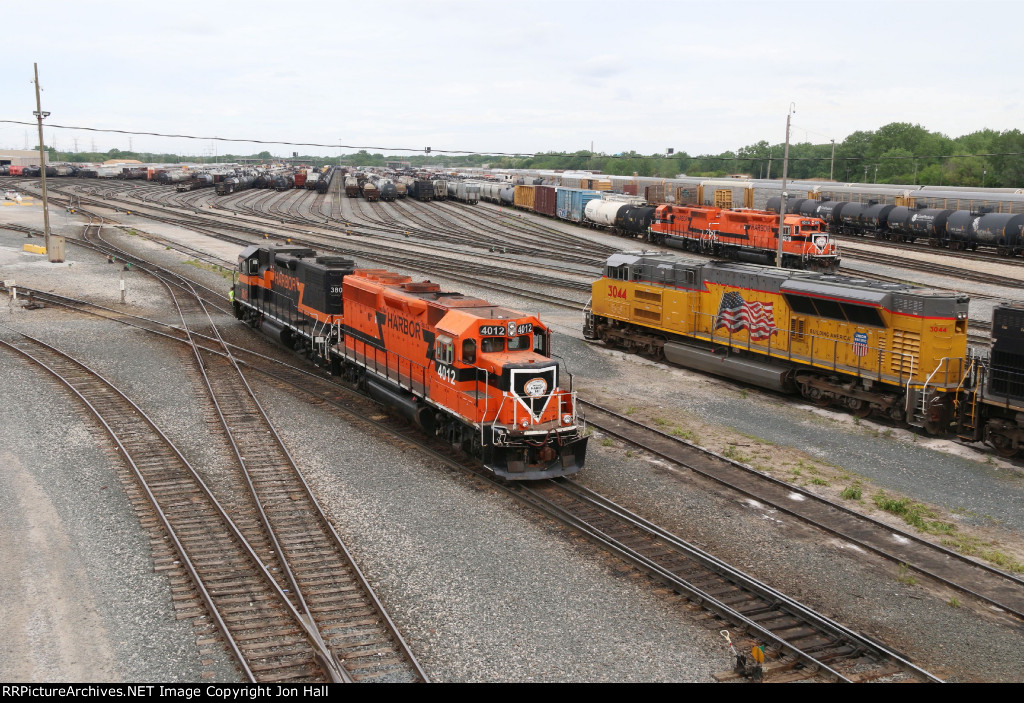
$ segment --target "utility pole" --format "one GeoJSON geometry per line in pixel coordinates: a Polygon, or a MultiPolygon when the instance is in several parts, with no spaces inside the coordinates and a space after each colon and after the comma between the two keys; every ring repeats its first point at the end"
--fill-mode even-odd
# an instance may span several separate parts
{"type": "Polygon", "coordinates": [[[37,109],[34,114],[37,118],[38,124],[41,184],[43,204],[44,226],[44,243],[48,257],[52,257],[52,251],[50,245],[50,232],[46,178],[46,167],[45,150],[43,136],[43,119],[51,114],[42,111],[38,75],[38,65],[34,62],[35,90],[37,109]]]}
{"type": "Polygon", "coordinates": [[[829,181],[833,180],[834,165],[835,145],[835,141],[833,138],[831,141],[832,145],[832,149],[830,165],[830,174],[829,181]]]}
{"type": "Polygon", "coordinates": [[[784,220],[786,209],[786,203],[788,195],[786,191],[788,172],[788,156],[790,133],[791,116],[795,111],[795,103],[791,103],[786,122],[786,135],[783,160],[783,170],[778,233],[777,256],[776,264],[777,268],[782,268],[783,262],[783,242],[784,220]]]}

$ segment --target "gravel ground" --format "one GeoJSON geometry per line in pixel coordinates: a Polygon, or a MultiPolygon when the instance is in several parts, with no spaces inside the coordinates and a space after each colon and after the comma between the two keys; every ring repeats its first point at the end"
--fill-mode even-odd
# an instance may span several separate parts
{"type": "MultiPolygon", "coordinates": [[[[498,494],[452,474],[432,462],[281,392],[263,389],[268,410],[282,423],[289,445],[357,559],[432,678],[445,681],[538,680],[703,680],[729,664],[715,633],[693,624],[675,598],[664,596],[607,557],[498,494]]],[[[712,486],[595,436],[581,481],[840,620],[883,639],[935,673],[959,680],[1018,681],[1024,679],[1019,660],[1022,628],[962,596],[960,608],[948,605],[953,596],[931,583],[901,581],[897,567],[712,486]]],[[[556,338],[556,349],[588,395],[614,400],[640,415],[661,416],[718,448],[731,445],[756,461],[761,452],[787,452],[787,462],[801,461],[806,481],[811,467],[866,479],[921,499],[931,489],[940,505],[965,506],[961,519],[1019,541],[1019,501],[1021,485],[1013,470],[929,449],[882,427],[843,421],[756,392],[607,351],[578,340],[571,314],[551,312],[557,328],[574,331],[556,338]],[[1010,526],[996,530],[987,514],[1010,526]],[[961,473],[978,482],[967,488],[961,473]]],[[[38,324],[82,351],[88,351],[168,424],[180,415],[189,455],[208,465],[216,462],[197,420],[185,372],[172,352],[150,343],[145,354],[113,355],[90,323],[71,324],[51,311],[16,311],[10,316],[38,324]]],[[[103,264],[75,263],[74,287],[104,293],[110,277],[103,264]]],[[[0,232],[0,267],[22,266],[19,241],[0,232]]],[[[19,279],[38,276],[54,286],[68,279],[46,263],[17,269],[19,279]]],[[[130,293],[141,303],[159,305],[159,292],[132,274],[130,293]]],[[[173,258],[175,254],[150,246],[153,253],[173,258]]],[[[143,340],[134,332],[128,348],[143,340]]],[[[141,588],[134,578],[125,587],[141,588]]]]}
{"type": "MultiPolygon", "coordinates": [[[[0,353],[0,445],[6,471],[0,474],[0,589],[9,618],[4,620],[0,648],[0,681],[195,681],[212,672],[221,680],[236,680],[232,663],[200,658],[192,624],[176,620],[166,577],[154,572],[148,538],[121,488],[109,454],[109,438],[84,419],[72,394],[44,382],[45,376],[10,353],[0,353]]],[[[92,346],[97,367],[112,371],[118,356],[110,353],[113,340],[147,352],[131,356],[151,358],[149,373],[165,370],[164,384],[175,387],[173,368],[162,369],[167,360],[159,358],[159,345],[150,351],[141,335],[124,335],[121,325],[69,319],[57,311],[27,311],[19,307],[4,305],[0,307],[0,323],[37,334],[62,347],[92,346]]],[[[86,275],[93,293],[102,294],[109,278],[86,275]]],[[[63,268],[43,263],[50,270],[39,279],[68,280],[63,268]]],[[[7,247],[0,255],[5,277],[12,274],[7,247]]],[[[78,261],[80,271],[101,270],[98,262],[78,261]]],[[[30,281],[33,262],[28,270],[20,269],[16,275],[30,281]]]]}

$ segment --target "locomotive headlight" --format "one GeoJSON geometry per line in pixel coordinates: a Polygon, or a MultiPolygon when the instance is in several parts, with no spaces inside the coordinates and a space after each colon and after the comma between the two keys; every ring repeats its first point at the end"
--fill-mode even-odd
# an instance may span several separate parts
{"type": "Polygon", "coordinates": [[[528,418],[523,418],[521,421],[521,426],[524,430],[529,427],[530,422],[528,418]]]}
{"type": "Polygon", "coordinates": [[[572,415],[570,414],[564,414],[562,417],[562,423],[565,425],[571,425],[572,423],[572,415]]]}

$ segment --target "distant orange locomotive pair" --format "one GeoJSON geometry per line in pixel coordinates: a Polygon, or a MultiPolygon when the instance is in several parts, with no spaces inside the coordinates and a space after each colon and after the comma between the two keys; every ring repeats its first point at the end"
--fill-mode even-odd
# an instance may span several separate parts
{"type": "MultiPolygon", "coordinates": [[[[650,241],[691,251],[709,253],[755,263],[772,264],[777,256],[779,221],[778,215],[767,211],[672,205],[665,204],[657,207],[648,235],[650,241]]],[[[782,263],[784,267],[807,269],[824,272],[834,271],[839,265],[839,255],[825,228],[825,223],[822,219],[791,214],[784,216],[782,232],[782,263]]]]}
{"type": "Polygon", "coordinates": [[[234,299],[234,314],[345,379],[433,434],[477,457],[496,474],[509,479],[530,480],[571,474],[583,467],[587,442],[577,415],[575,392],[559,387],[559,364],[550,358],[550,331],[535,317],[458,293],[443,291],[439,285],[376,269],[357,269],[352,261],[338,256],[319,256],[309,248],[284,246],[250,247],[241,252],[234,299]]]}

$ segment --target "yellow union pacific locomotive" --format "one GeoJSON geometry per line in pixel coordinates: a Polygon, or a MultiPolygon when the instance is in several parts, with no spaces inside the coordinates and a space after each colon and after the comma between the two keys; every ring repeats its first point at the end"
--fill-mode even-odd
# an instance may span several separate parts
{"type": "Polygon", "coordinates": [[[968,299],[966,295],[854,278],[728,262],[695,261],[660,253],[620,253],[609,257],[603,277],[593,283],[591,303],[586,312],[584,336],[654,358],[781,391],[797,392],[820,405],[838,404],[863,417],[873,413],[939,433],[946,430],[954,418],[955,400],[965,375],[968,299]]]}

